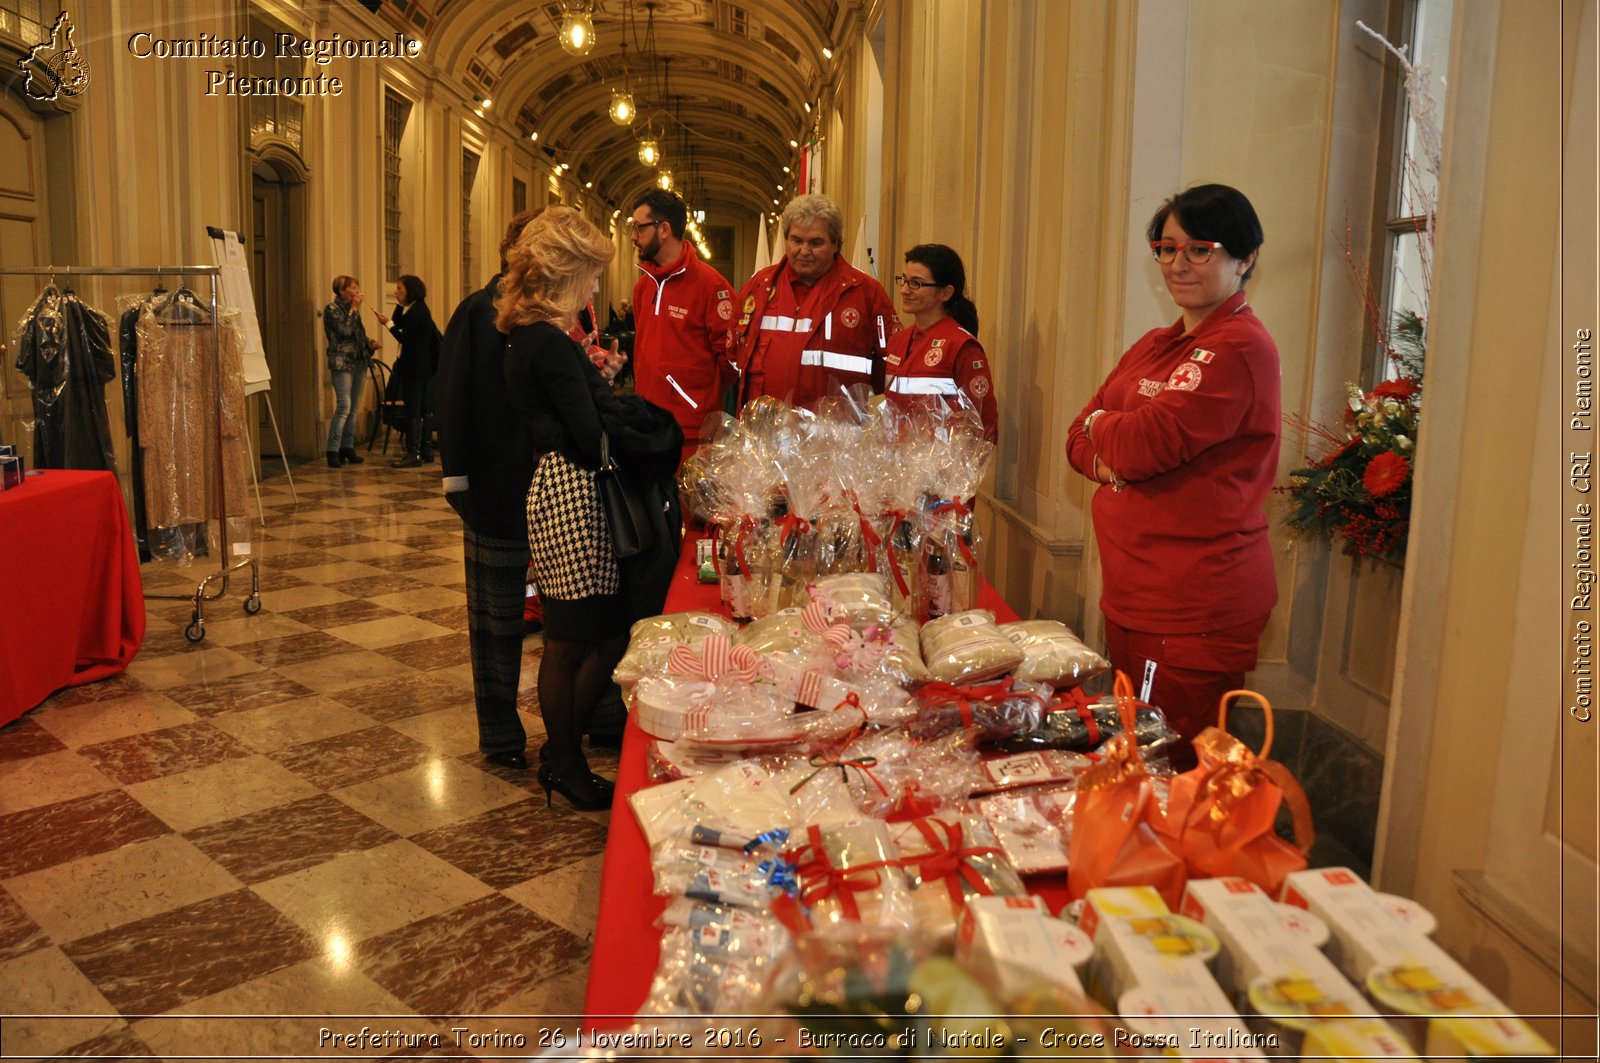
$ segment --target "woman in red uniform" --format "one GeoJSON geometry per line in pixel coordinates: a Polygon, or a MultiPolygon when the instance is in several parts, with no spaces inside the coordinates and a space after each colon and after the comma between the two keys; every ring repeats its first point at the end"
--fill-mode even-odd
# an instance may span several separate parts
{"type": "Polygon", "coordinates": [[[1277,587],[1264,504],[1275,477],[1279,451],[1281,370],[1275,342],[1248,305],[1244,288],[1264,239],[1261,225],[1247,197],[1229,186],[1201,184],[1162,204],[1146,233],[1166,287],[1182,314],[1172,325],[1149,332],[1127,351],[1069,428],[1068,457],[1075,469],[1098,484],[1091,510],[1101,557],[1108,654],[1115,667],[1149,688],[1148,698],[1186,739],[1215,722],[1220,695],[1243,684],[1256,662],[1259,639],[1277,599],[1277,587]]]}
{"type": "Polygon", "coordinates": [[[906,251],[904,271],[895,278],[903,310],[913,316],[914,324],[888,338],[885,393],[893,404],[913,405],[936,396],[954,404],[963,394],[981,416],[986,438],[993,443],[997,437],[997,412],[992,379],[986,355],[977,340],[978,318],[976,308],[966,293],[966,277],[963,262],[954,250],[942,244],[921,244],[906,251]]]}

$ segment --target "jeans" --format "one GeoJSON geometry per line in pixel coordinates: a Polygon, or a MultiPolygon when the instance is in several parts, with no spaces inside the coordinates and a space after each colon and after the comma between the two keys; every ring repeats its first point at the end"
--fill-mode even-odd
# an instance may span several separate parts
{"type": "Polygon", "coordinates": [[[354,411],[360,403],[367,369],[363,368],[352,370],[332,370],[331,375],[336,398],[336,407],[331,421],[326,450],[334,452],[344,449],[354,449],[355,435],[355,420],[354,411]]]}

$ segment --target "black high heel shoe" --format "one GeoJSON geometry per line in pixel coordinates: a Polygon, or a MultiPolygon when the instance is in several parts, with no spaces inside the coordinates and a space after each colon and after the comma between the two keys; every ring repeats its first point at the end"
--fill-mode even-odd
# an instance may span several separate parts
{"type": "Polygon", "coordinates": [[[512,769],[525,769],[530,765],[524,751],[516,750],[490,753],[484,754],[489,763],[499,766],[512,769]]]}
{"type": "Polygon", "coordinates": [[[610,809],[614,795],[614,785],[587,772],[580,776],[564,777],[558,774],[548,765],[542,765],[538,773],[538,783],[546,792],[548,808],[552,803],[552,792],[560,792],[579,811],[594,811],[610,809]]]}

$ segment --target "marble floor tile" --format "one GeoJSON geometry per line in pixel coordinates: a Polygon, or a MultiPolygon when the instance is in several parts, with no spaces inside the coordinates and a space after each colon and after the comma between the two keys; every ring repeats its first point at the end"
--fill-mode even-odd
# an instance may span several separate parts
{"type": "Polygon", "coordinates": [[[413,738],[443,756],[458,757],[477,752],[476,716],[474,707],[466,702],[452,707],[392,721],[388,724],[392,729],[413,738]]]}
{"type": "Polygon", "coordinates": [[[268,753],[303,743],[370,727],[377,722],[370,716],[349,708],[327,695],[313,695],[261,707],[220,714],[210,718],[211,725],[231,735],[255,751],[268,753]]]}
{"type": "Polygon", "coordinates": [[[427,585],[419,581],[412,581],[423,589],[380,594],[372,599],[378,603],[402,612],[414,614],[424,611],[449,607],[465,608],[465,592],[435,585],[427,585]]]}
{"type": "Polygon", "coordinates": [[[138,1061],[142,1063],[164,1063],[162,1057],[156,1054],[130,1027],[125,1026],[94,1037],[59,1051],[59,1057],[90,1058],[109,1061],[138,1061]]]}
{"type": "Polygon", "coordinates": [[[203,721],[187,724],[80,747],[79,753],[108,776],[124,784],[136,783],[209,766],[228,759],[250,756],[253,752],[228,735],[203,721]]]}
{"type": "Polygon", "coordinates": [[[186,840],[176,835],[165,835],[7,879],[4,888],[57,945],[237,890],[241,883],[186,840]]]}
{"type": "Polygon", "coordinates": [[[496,892],[469,904],[360,944],[357,948],[358,966],[378,983],[423,1015],[482,1015],[514,993],[552,977],[583,968],[590,957],[587,943],[496,892]]]}
{"type": "Polygon", "coordinates": [[[113,790],[0,816],[0,880],[171,832],[169,827],[122,790],[113,790]]]}
{"type": "Polygon", "coordinates": [[[376,601],[383,596],[420,589],[427,585],[403,575],[374,569],[373,573],[340,580],[336,582],[329,581],[328,585],[352,595],[376,601]]]}
{"type": "Polygon", "coordinates": [[[239,653],[266,668],[278,668],[325,659],[352,650],[352,645],[323,631],[317,630],[296,635],[254,642],[237,648],[239,653]]]}
{"type": "Polygon", "coordinates": [[[256,884],[253,890],[319,941],[341,940],[354,944],[460,906],[492,892],[491,887],[404,839],[389,844],[342,855],[316,866],[256,884]]]}
{"type": "Polygon", "coordinates": [[[333,791],[333,796],[402,835],[407,836],[463,820],[501,806],[529,799],[526,791],[505,783],[489,774],[452,759],[434,757],[419,766],[333,791]]]}
{"type": "Polygon", "coordinates": [[[0,887],[0,962],[12,959],[51,944],[49,937],[14,898],[4,889],[0,887]]]}
{"type": "Polygon", "coordinates": [[[148,689],[163,690],[173,687],[208,683],[255,671],[258,666],[254,661],[226,647],[216,646],[194,646],[182,654],[148,661],[142,658],[135,658],[130,667],[138,682],[148,689]]]}
{"type": "Polygon", "coordinates": [[[425,746],[384,726],[376,726],[295,745],[269,754],[272,759],[325,789],[331,790],[394,773],[434,759],[436,755],[425,746]]]}
{"type": "Polygon", "coordinates": [[[127,1026],[113,1006],[58,948],[48,947],[0,963],[0,994],[6,1014],[3,1046],[6,1056],[51,1056],[69,1047],[127,1026]]]}
{"type": "Polygon", "coordinates": [[[388,680],[340,689],[330,697],[377,720],[387,722],[450,706],[473,703],[473,696],[470,675],[464,684],[459,677],[442,670],[415,674],[414,678],[401,685],[388,680]]]}
{"type": "Polygon", "coordinates": [[[306,549],[297,541],[279,541],[269,543],[259,551],[269,572],[295,572],[324,565],[336,564],[345,559],[332,552],[306,549]]]}
{"type": "Polygon", "coordinates": [[[427,567],[414,568],[408,572],[412,578],[430,584],[451,589],[461,588],[464,594],[463,563],[459,558],[453,559],[440,558],[435,555],[423,555],[434,559],[427,567]]]}
{"type": "Polygon", "coordinates": [[[370,621],[393,618],[402,614],[362,599],[352,599],[346,602],[297,610],[286,615],[310,627],[322,630],[328,630],[336,627],[370,621]]]}
{"type": "MultiPolygon", "coordinates": [[[[348,560],[357,560],[393,571],[404,571],[399,569],[388,569],[388,563],[398,561],[402,562],[412,554],[412,550],[405,544],[386,540],[369,540],[351,545],[330,547],[327,552],[348,560]]],[[[365,514],[354,512],[351,517],[365,516],[365,514]]]]}
{"type": "Polygon", "coordinates": [[[322,794],[191,831],[187,836],[201,851],[244,883],[254,884],[293,874],[342,856],[400,840],[398,835],[329,795],[322,794]]]}
{"type": "Polygon", "coordinates": [[[370,540],[370,533],[365,530],[348,529],[328,531],[317,534],[300,536],[299,541],[306,546],[316,549],[326,549],[337,546],[346,546],[361,543],[370,540]]]}
{"type": "Polygon", "coordinates": [[[312,690],[276,673],[255,671],[251,673],[210,682],[170,688],[162,692],[165,697],[201,716],[267,707],[309,696],[312,690]]]}
{"type": "Polygon", "coordinates": [[[70,688],[52,695],[40,711],[93,702],[119,700],[150,688],[134,676],[125,672],[99,682],[70,688]]]}
{"type": "Polygon", "coordinates": [[[92,763],[71,750],[63,750],[22,760],[0,761],[0,815],[30,809],[112,789],[118,785],[92,763]]]}
{"type": "Polygon", "coordinates": [[[296,680],[318,693],[331,694],[349,687],[362,685],[381,679],[399,685],[412,681],[419,673],[403,663],[372,651],[358,650],[352,647],[353,652],[328,657],[320,661],[298,664],[293,668],[296,680]]]}
{"type": "MultiPolygon", "coordinates": [[[[607,830],[585,819],[546,808],[542,801],[521,800],[450,825],[412,835],[412,842],[513,897],[513,886],[553,874],[557,869],[603,853],[607,830]]],[[[592,918],[584,931],[573,930],[583,936],[593,932],[592,918]]],[[[551,919],[572,930],[571,922],[551,919]]]]}
{"type": "MultiPolygon", "coordinates": [[[[601,850],[583,859],[563,864],[520,883],[502,888],[505,895],[580,938],[592,941],[599,912],[599,892],[596,888],[604,858],[601,850]]],[[[605,831],[573,816],[599,832],[603,848],[605,831]]]]}
{"type": "Polygon", "coordinates": [[[263,611],[279,613],[297,609],[351,600],[351,596],[322,585],[309,584],[305,586],[286,590],[263,590],[263,611]]]}
{"type": "Polygon", "coordinates": [[[449,606],[427,610],[413,614],[418,618],[441,626],[454,631],[465,631],[467,623],[465,602],[458,606],[449,606]]]}
{"type": "MultiPolygon", "coordinates": [[[[338,626],[329,626],[329,633],[343,640],[367,649],[380,650],[442,637],[456,638],[452,629],[408,616],[390,614],[389,618],[338,626]]],[[[413,667],[418,667],[416,662],[402,658],[413,667]]]]}
{"type": "Polygon", "coordinates": [[[445,634],[394,645],[377,648],[377,652],[393,658],[421,671],[457,666],[463,659],[471,657],[467,634],[463,632],[445,634]]]}
{"type": "MultiPolygon", "coordinates": [[[[21,760],[66,749],[67,745],[50,728],[43,726],[44,719],[56,712],[47,710],[36,712],[13,721],[0,728],[0,763],[13,760],[21,760]]],[[[89,712],[94,715],[92,706],[89,712]]]]}
{"type": "Polygon", "coordinates": [[[127,786],[127,792],[178,831],[183,832],[316,795],[320,790],[301,776],[262,756],[248,756],[127,786]]]}
{"type": "Polygon", "coordinates": [[[259,641],[304,634],[316,630],[312,626],[265,608],[267,595],[272,592],[263,591],[263,611],[256,615],[229,616],[223,613],[206,615],[205,640],[209,645],[236,647],[259,641]]]}
{"type": "Polygon", "coordinates": [[[347,588],[338,584],[357,584],[364,579],[379,578],[386,575],[383,571],[361,562],[341,560],[330,564],[308,567],[295,570],[296,576],[329,589],[343,593],[348,597],[366,597],[359,587],[347,588]]]}
{"type": "Polygon", "coordinates": [[[248,888],[209,899],[67,943],[62,950],[120,1013],[142,1015],[160,1013],[318,955],[318,943],[248,888]]]}
{"type": "MultiPolygon", "coordinates": [[[[167,694],[148,690],[118,700],[52,707],[49,711],[34,714],[37,725],[67,745],[75,747],[195,722],[196,714],[178,703],[167,694]]],[[[0,742],[0,750],[9,743],[0,742]]]]}

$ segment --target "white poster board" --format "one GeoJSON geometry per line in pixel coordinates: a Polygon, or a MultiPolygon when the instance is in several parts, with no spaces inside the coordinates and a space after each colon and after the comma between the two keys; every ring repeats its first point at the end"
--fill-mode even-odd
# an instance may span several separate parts
{"type": "Polygon", "coordinates": [[[214,260],[222,269],[219,279],[218,302],[220,307],[238,310],[244,338],[243,369],[246,396],[270,390],[270,376],[256,312],[243,237],[233,231],[207,226],[214,250],[214,260]]]}

